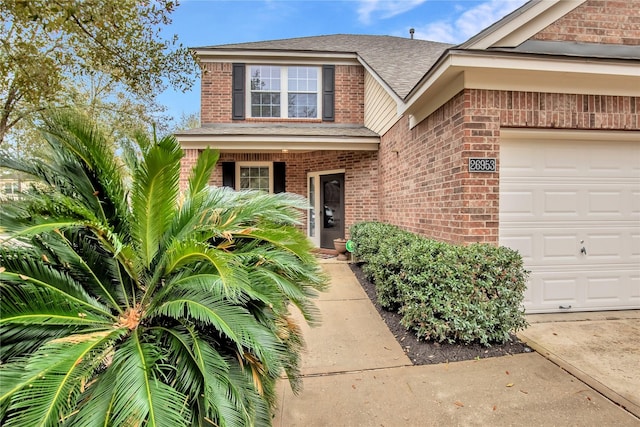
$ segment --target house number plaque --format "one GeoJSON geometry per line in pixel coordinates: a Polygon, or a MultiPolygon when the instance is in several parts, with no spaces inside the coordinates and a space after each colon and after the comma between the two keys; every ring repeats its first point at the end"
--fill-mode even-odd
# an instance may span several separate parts
{"type": "Polygon", "coordinates": [[[496,172],[496,158],[469,158],[469,172],[496,172]]]}

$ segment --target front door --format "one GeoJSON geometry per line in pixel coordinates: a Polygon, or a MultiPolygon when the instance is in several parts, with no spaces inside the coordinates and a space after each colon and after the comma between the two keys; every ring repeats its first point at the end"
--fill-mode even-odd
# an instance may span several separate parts
{"type": "Polygon", "coordinates": [[[344,173],[337,173],[339,174],[320,175],[320,204],[319,208],[320,232],[320,246],[323,248],[334,248],[333,239],[344,238],[345,227],[344,216],[344,173]]]}

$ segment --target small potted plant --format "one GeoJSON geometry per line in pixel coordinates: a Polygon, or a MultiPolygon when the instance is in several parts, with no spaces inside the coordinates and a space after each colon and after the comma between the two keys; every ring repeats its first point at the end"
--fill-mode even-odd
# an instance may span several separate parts
{"type": "Polygon", "coordinates": [[[347,240],[343,238],[333,239],[335,249],[338,253],[337,260],[339,260],[344,261],[348,259],[346,255],[346,254],[347,249],[346,248],[347,240]]]}

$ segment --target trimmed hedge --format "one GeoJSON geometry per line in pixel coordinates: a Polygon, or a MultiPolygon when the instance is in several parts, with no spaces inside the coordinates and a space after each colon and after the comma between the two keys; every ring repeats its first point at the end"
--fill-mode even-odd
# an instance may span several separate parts
{"type": "Polygon", "coordinates": [[[427,340],[467,343],[478,342],[486,346],[508,341],[511,334],[526,327],[522,304],[528,273],[523,267],[521,256],[512,249],[485,244],[472,244],[468,246],[453,245],[418,236],[388,224],[368,222],[355,224],[351,229],[351,237],[354,243],[354,257],[364,262],[363,271],[375,285],[378,301],[383,308],[402,313],[402,324],[416,333],[418,337],[427,340]]]}

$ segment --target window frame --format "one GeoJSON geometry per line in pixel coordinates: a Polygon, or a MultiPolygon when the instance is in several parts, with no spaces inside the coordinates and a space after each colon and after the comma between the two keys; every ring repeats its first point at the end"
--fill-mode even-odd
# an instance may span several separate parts
{"type": "Polygon", "coordinates": [[[245,97],[245,113],[247,118],[266,120],[279,120],[283,119],[300,121],[309,120],[323,120],[322,100],[323,96],[323,66],[303,64],[279,64],[257,63],[255,64],[247,64],[248,69],[245,75],[245,86],[246,90],[245,97]],[[280,117],[264,117],[252,115],[252,104],[251,100],[253,91],[251,87],[252,71],[254,67],[280,67],[280,117]],[[305,94],[316,94],[316,117],[289,117],[289,68],[293,67],[300,68],[312,68],[316,70],[317,84],[316,92],[304,91],[296,91],[292,93],[305,94]]]}
{"type": "Polygon", "coordinates": [[[254,189],[245,189],[241,188],[241,169],[249,167],[267,167],[269,171],[269,194],[273,194],[274,192],[273,162],[235,162],[235,191],[248,190],[256,190],[254,189]]]}

